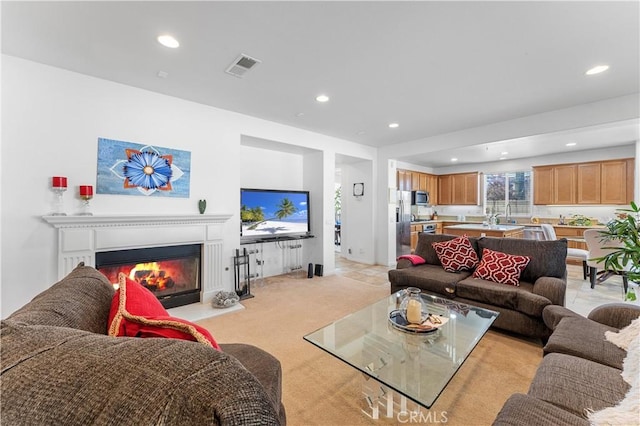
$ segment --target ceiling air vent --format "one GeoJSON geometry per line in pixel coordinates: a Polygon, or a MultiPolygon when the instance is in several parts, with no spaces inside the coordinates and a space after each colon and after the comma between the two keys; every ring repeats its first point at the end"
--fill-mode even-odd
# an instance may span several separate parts
{"type": "Polygon", "coordinates": [[[233,62],[225,71],[227,73],[239,78],[241,78],[250,70],[261,62],[260,60],[256,59],[242,53],[238,58],[236,58],[233,62]]]}

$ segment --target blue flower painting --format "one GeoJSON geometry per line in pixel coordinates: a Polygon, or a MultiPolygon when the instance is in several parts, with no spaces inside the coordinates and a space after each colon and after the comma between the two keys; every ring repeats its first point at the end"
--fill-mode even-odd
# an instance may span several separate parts
{"type": "Polygon", "coordinates": [[[190,174],[191,152],[158,147],[130,142],[98,138],[98,161],[97,184],[96,193],[101,194],[112,194],[177,197],[188,198],[190,189],[190,174]]]}

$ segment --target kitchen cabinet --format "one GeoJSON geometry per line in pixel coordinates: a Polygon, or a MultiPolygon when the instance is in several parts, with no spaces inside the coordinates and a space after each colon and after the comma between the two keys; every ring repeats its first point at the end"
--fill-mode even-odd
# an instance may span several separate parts
{"type": "Polygon", "coordinates": [[[555,183],[553,189],[554,204],[576,204],[576,171],[577,167],[574,163],[569,165],[561,165],[554,167],[554,181],[555,183]]]}
{"type": "Polygon", "coordinates": [[[430,204],[438,204],[438,176],[436,175],[426,174],[426,190],[430,195],[430,204]]]}
{"type": "Polygon", "coordinates": [[[403,191],[412,191],[412,172],[406,170],[402,170],[398,169],[397,172],[397,186],[398,190],[403,191]]]}
{"type": "Polygon", "coordinates": [[[601,204],[601,163],[585,163],[577,165],[577,204],[601,204]]]}
{"type": "Polygon", "coordinates": [[[414,191],[420,190],[420,181],[421,173],[417,172],[411,172],[411,182],[412,182],[411,186],[411,190],[414,191]]]}
{"type": "Polygon", "coordinates": [[[457,225],[452,225],[443,227],[446,234],[459,236],[466,235],[472,237],[484,237],[517,238],[523,238],[524,231],[524,226],[512,225],[484,226],[480,224],[461,224],[457,225]]]}
{"type": "Polygon", "coordinates": [[[419,173],[419,188],[417,188],[421,191],[427,191],[428,193],[428,176],[430,175],[423,173],[419,173]]]}
{"type": "Polygon", "coordinates": [[[478,183],[479,173],[478,172],[467,173],[444,175],[438,176],[438,205],[478,205],[478,183]]]}
{"type": "Polygon", "coordinates": [[[623,159],[594,162],[540,166],[533,167],[534,204],[538,205],[559,204],[563,205],[598,204],[627,204],[633,199],[634,173],[634,159],[623,159]]]}
{"type": "Polygon", "coordinates": [[[554,204],[553,197],[554,180],[553,167],[551,166],[543,166],[539,167],[533,167],[534,195],[534,204],[543,205],[554,204]]]}
{"type": "Polygon", "coordinates": [[[601,163],[601,204],[629,204],[634,198],[633,192],[634,182],[634,159],[622,159],[624,160],[607,161],[601,163]]]}
{"type": "Polygon", "coordinates": [[[437,205],[448,205],[452,204],[452,188],[453,180],[452,175],[439,175],[438,178],[438,192],[437,205]]]}

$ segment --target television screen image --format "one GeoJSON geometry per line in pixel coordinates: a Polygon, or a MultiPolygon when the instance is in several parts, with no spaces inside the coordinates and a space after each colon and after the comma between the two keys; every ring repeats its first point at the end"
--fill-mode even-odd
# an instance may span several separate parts
{"type": "Polygon", "coordinates": [[[256,189],[241,189],[241,237],[246,240],[276,238],[286,236],[295,236],[304,235],[310,232],[309,211],[309,191],[270,190],[256,189]]]}

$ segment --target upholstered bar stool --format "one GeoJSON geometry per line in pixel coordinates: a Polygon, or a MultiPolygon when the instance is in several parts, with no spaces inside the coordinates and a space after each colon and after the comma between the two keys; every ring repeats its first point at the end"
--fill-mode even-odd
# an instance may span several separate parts
{"type": "MultiPolygon", "coordinates": [[[[575,248],[567,248],[567,259],[577,260],[582,262],[583,270],[583,279],[587,280],[586,279],[589,274],[590,268],[588,264],[589,255],[589,251],[587,250],[575,248]]],[[[555,231],[552,225],[548,224],[541,224],[542,229],[546,240],[556,240],[557,238],[555,231]]]]}
{"type": "Polygon", "coordinates": [[[601,276],[597,280],[600,284],[612,275],[621,275],[623,280],[623,287],[625,296],[628,289],[628,278],[626,272],[632,269],[633,263],[629,262],[623,266],[622,271],[606,270],[603,262],[596,262],[594,259],[603,257],[610,253],[612,249],[622,245],[621,241],[616,241],[603,239],[599,230],[593,229],[589,229],[584,231],[584,236],[588,249],[588,263],[590,270],[590,276],[591,288],[594,288],[596,283],[596,277],[599,268],[601,276]]]}

